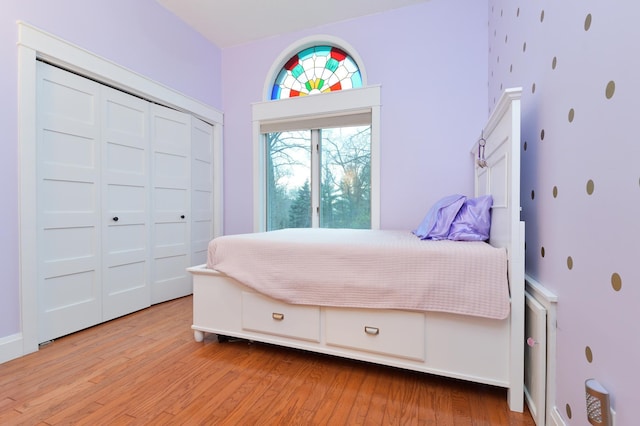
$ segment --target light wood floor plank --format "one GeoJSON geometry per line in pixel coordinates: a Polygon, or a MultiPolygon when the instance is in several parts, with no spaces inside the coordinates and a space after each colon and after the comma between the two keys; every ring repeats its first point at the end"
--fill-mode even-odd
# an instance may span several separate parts
{"type": "Polygon", "coordinates": [[[534,426],[530,413],[513,413],[508,410],[505,390],[497,388],[313,353],[244,341],[221,343],[212,335],[206,335],[204,343],[194,342],[192,328],[192,297],[186,297],[158,305],[56,340],[35,353],[0,365],[0,424],[24,425],[174,425],[178,424],[227,425],[249,424],[272,425],[374,425],[509,425],[534,426]]]}

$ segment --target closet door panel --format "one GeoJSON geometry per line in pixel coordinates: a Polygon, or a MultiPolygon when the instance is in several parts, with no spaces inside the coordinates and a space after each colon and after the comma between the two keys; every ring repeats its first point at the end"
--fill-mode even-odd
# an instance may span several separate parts
{"type": "Polygon", "coordinates": [[[103,317],[104,321],[150,306],[150,258],[149,254],[150,210],[149,184],[150,180],[149,159],[149,102],[104,86],[102,86],[102,145],[103,263],[103,317]]]}
{"type": "Polygon", "coordinates": [[[37,254],[38,340],[42,342],[68,334],[163,301],[192,293],[191,277],[185,270],[195,262],[205,262],[207,243],[213,236],[213,127],[184,113],[154,104],[44,63],[37,63],[37,146],[36,231],[38,243],[37,254]]]}
{"type": "Polygon", "coordinates": [[[152,240],[152,276],[151,303],[158,303],[192,293],[191,278],[185,269],[190,266],[190,187],[191,117],[181,112],[157,105],[151,105],[152,177],[152,198],[153,202],[152,221],[153,225],[152,240]]]}
{"type": "Polygon", "coordinates": [[[213,127],[207,123],[192,117],[191,144],[192,153],[191,170],[191,261],[193,265],[206,264],[208,243],[213,237],[213,127]]]}
{"type": "Polygon", "coordinates": [[[101,284],[99,190],[100,183],[99,114],[99,85],[87,79],[39,62],[37,66],[37,94],[38,98],[37,115],[37,214],[38,264],[33,266],[38,269],[38,342],[44,342],[99,323],[102,317],[100,289],[101,284]]]}

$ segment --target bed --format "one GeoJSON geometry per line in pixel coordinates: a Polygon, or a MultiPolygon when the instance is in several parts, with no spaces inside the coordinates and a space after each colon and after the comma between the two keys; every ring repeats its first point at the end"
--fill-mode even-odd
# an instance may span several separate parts
{"type": "MultiPolygon", "coordinates": [[[[321,233],[325,251],[336,253],[335,241],[355,241],[356,247],[349,246],[347,251],[356,252],[360,243],[367,262],[365,269],[349,271],[338,263],[341,254],[336,255],[335,280],[324,272],[310,270],[308,275],[325,279],[321,292],[311,294],[295,290],[302,285],[269,290],[268,281],[301,283],[303,276],[289,276],[290,269],[264,257],[265,270],[246,268],[251,274],[240,272],[230,264],[243,262],[233,248],[215,248],[207,264],[188,268],[193,277],[193,328],[195,341],[203,341],[205,333],[214,333],[219,336],[240,338],[370,362],[506,388],[509,407],[514,411],[523,412],[524,341],[524,224],[520,219],[520,89],[508,89],[503,94],[482,131],[482,137],[472,150],[474,161],[475,196],[490,194],[493,200],[491,212],[491,231],[488,243],[469,244],[470,249],[505,257],[496,266],[498,273],[482,279],[497,283],[495,295],[485,288],[476,295],[477,285],[452,289],[449,285],[427,293],[421,301],[407,293],[397,294],[384,287],[385,282],[395,283],[391,287],[411,287],[412,276],[402,275],[416,264],[403,250],[411,250],[417,238],[398,231],[346,231],[353,234],[321,233]],[[383,236],[392,239],[391,245],[398,248],[398,254],[378,257],[372,270],[371,239],[377,240],[383,236]],[[351,288],[337,276],[362,276],[380,292],[370,296],[359,287],[351,288]],[[211,260],[224,251],[229,251],[223,259],[211,260]],[[211,265],[216,261],[220,262],[216,270],[211,265]]],[[[478,269],[458,275],[458,266],[433,270],[439,281],[452,274],[462,287],[478,274],[478,269]]],[[[253,241],[256,253],[271,251],[262,236],[258,234],[245,236],[253,241]]],[[[288,230],[274,234],[284,246],[292,239],[299,239],[301,231],[288,230]]],[[[457,249],[467,243],[439,241],[438,247],[457,249]]],[[[290,262],[300,262],[309,256],[306,252],[297,249],[290,262]]],[[[488,270],[488,261],[482,257],[480,271],[488,270]]],[[[448,260],[435,263],[450,265],[448,260]]],[[[302,239],[312,239],[304,233],[302,239]]]]}

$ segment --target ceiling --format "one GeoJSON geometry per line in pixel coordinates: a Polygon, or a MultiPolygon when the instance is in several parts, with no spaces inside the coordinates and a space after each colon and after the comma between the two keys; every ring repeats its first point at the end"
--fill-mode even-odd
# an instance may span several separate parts
{"type": "Polygon", "coordinates": [[[337,22],[424,2],[429,0],[324,0],[320,3],[312,3],[305,0],[155,0],[219,47],[224,48],[276,35],[337,22]]]}

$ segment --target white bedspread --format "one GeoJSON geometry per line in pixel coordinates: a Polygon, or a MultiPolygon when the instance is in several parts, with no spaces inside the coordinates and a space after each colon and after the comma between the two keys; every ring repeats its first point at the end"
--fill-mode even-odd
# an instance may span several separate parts
{"type": "Polygon", "coordinates": [[[408,231],[397,231],[305,228],[218,237],[210,242],[207,267],[225,274],[265,295],[290,303],[310,305],[437,311],[500,319],[507,318],[509,311],[509,298],[506,251],[481,242],[437,241],[421,240],[408,231]]]}

